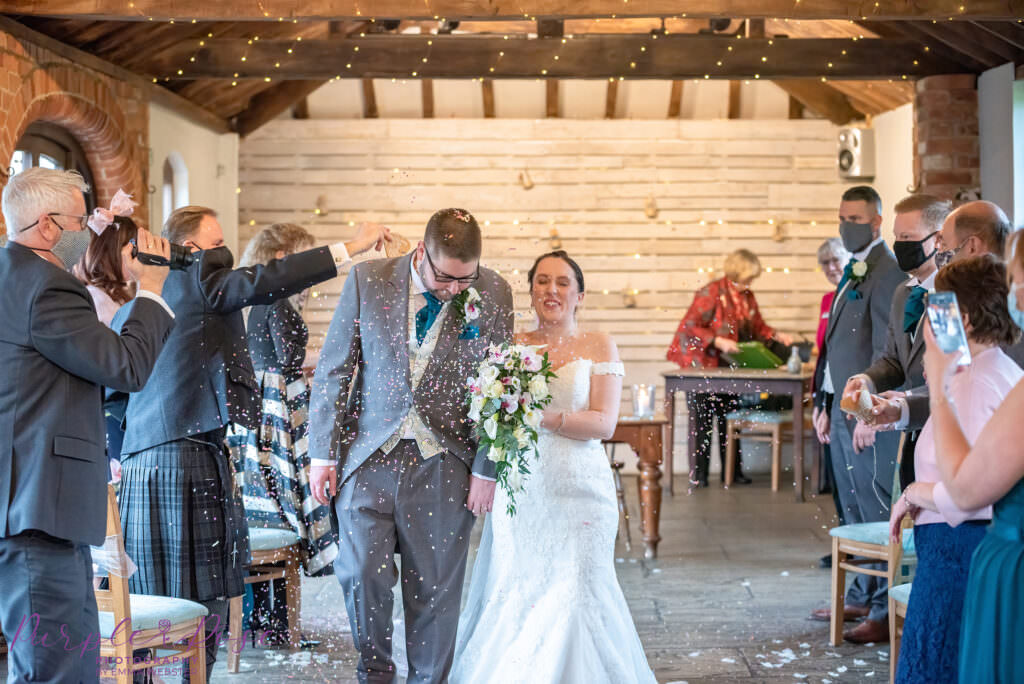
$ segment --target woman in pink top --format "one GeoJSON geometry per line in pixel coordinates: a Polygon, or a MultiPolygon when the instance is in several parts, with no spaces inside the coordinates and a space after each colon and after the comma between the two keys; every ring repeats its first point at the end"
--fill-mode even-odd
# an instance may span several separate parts
{"type": "MultiPolygon", "coordinates": [[[[923,428],[915,449],[916,482],[907,487],[893,508],[890,523],[894,539],[903,517],[908,513],[915,519],[914,538],[918,561],[905,623],[896,679],[899,684],[957,681],[960,624],[971,556],[982,539],[992,516],[992,506],[966,511],[955,504],[942,481],[937,461],[934,427],[930,418],[923,428]]],[[[947,398],[955,407],[956,417],[966,439],[973,444],[1011,389],[1024,377],[1024,372],[999,348],[1014,343],[1018,330],[1010,318],[1007,306],[1008,289],[1005,266],[991,255],[956,262],[942,269],[936,277],[935,290],[955,293],[967,333],[972,363],[949,380],[947,398]]]]}

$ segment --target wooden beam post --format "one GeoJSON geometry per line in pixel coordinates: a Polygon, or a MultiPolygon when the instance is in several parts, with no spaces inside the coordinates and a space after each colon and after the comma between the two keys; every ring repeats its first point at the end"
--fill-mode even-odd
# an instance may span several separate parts
{"type": "MultiPolygon", "coordinates": [[[[297,102],[304,102],[307,96],[323,85],[323,81],[286,81],[257,94],[252,99],[248,107],[235,118],[235,128],[241,137],[245,137],[290,108],[297,102]]],[[[308,117],[308,109],[305,116],[308,117]]]]}
{"type": "Polygon", "coordinates": [[[682,99],[684,87],[684,82],[680,80],[673,80],[672,83],[667,117],[672,119],[680,117],[682,99]]]}
{"type": "Polygon", "coordinates": [[[557,118],[560,116],[559,103],[559,81],[556,79],[548,79],[546,82],[546,116],[549,118],[557,118]]]}
{"type": "Polygon", "coordinates": [[[728,119],[740,119],[740,110],[741,82],[735,80],[729,82],[728,111],[728,119]]]}
{"type": "Polygon", "coordinates": [[[422,104],[422,113],[424,119],[434,118],[434,92],[432,79],[423,79],[421,82],[422,104]]]}
{"type": "Polygon", "coordinates": [[[363,114],[364,118],[370,119],[379,117],[374,88],[373,79],[365,77],[362,81],[363,103],[363,114]]]}
{"type": "Polygon", "coordinates": [[[495,118],[495,108],[494,85],[492,80],[488,79],[483,79],[481,84],[482,86],[482,92],[484,115],[485,118],[495,118]]]}
{"type": "Polygon", "coordinates": [[[791,95],[789,97],[789,119],[804,119],[804,111],[805,107],[801,101],[791,95]]]}
{"type": "Polygon", "coordinates": [[[616,119],[618,88],[619,81],[615,79],[610,79],[608,85],[606,96],[606,101],[605,118],[610,119],[616,119]]]}
{"type": "Polygon", "coordinates": [[[810,110],[824,117],[838,125],[844,125],[853,120],[865,118],[863,113],[853,107],[847,97],[826,84],[819,81],[803,80],[784,80],[774,82],[810,110]]]}

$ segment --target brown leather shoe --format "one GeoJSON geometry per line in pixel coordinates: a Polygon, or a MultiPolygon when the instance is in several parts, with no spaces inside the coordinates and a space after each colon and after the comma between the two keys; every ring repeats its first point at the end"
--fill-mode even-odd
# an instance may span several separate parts
{"type": "MultiPolygon", "coordinates": [[[[844,621],[848,622],[867,617],[869,613],[869,607],[846,604],[844,607],[844,621]]],[[[823,622],[831,622],[831,608],[822,608],[811,612],[810,619],[823,622]]]]}
{"type": "Polygon", "coordinates": [[[876,643],[889,643],[889,628],[888,621],[879,621],[866,619],[849,631],[844,633],[843,637],[846,641],[859,644],[876,643]]]}

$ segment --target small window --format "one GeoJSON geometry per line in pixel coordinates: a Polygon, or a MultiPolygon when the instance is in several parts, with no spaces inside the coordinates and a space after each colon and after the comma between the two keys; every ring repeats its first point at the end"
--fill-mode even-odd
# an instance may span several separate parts
{"type": "Polygon", "coordinates": [[[164,223],[173,211],[189,204],[189,193],[188,170],[181,156],[176,152],[171,152],[164,162],[162,172],[163,177],[162,190],[162,216],[164,223]]]}

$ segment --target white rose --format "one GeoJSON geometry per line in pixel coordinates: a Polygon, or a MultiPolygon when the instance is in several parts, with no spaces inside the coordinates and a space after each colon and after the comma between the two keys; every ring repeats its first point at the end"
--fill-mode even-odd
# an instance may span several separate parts
{"type": "Polygon", "coordinates": [[[487,458],[491,461],[497,463],[502,461],[505,459],[505,455],[503,449],[496,444],[492,444],[488,451],[487,458]]]}
{"type": "Polygon", "coordinates": [[[542,400],[548,396],[549,394],[546,378],[541,375],[536,375],[531,378],[529,385],[529,391],[534,398],[538,400],[542,400]]]}
{"type": "Polygon", "coordinates": [[[497,380],[500,372],[499,369],[491,365],[486,365],[480,370],[479,383],[483,386],[488,386],[497,380]]]}
{"type": "Polygon", "coordinates": [[[484,396],[488,398],[499,398],[504,392],[504,385],[499,381],[492,381],[484,390],[484,396]]]}
{"type": "Polygon", "coordinates": [[[485,433],[489,439],[494,440],[496,437],[498,426],[497,414],[494,414],[484,422],[484,427],[485,433]]]}
{"type": "Polygon", "coordinates": [[[535,430],[539,428],[543,417],[541,412],[533,409],[529,409],[525,411],[524,417],[524,421],[527,425],[535,430]]]}
{"type": "Polygon", "coordinates": [[[472,398],[468,414],[468,418],[475,423],[475,422],[479,422],[481,415],[481,411],[484,405],[484,397],[477,395],[472,398]]]}
{"type": "Polygon", "coordinates": [[[852,271],[853,275],[859,278],[863,278],[866,274],[868,268],[866,263],[862,261],[859,261],[852,266],[852,271]]]}
{"type": "Polygon", "coordinates": [[[481,297],[478,291],[475,288],[471,287],[467,291],[467,302],[474,302],[481,301],[481,297]]]}

